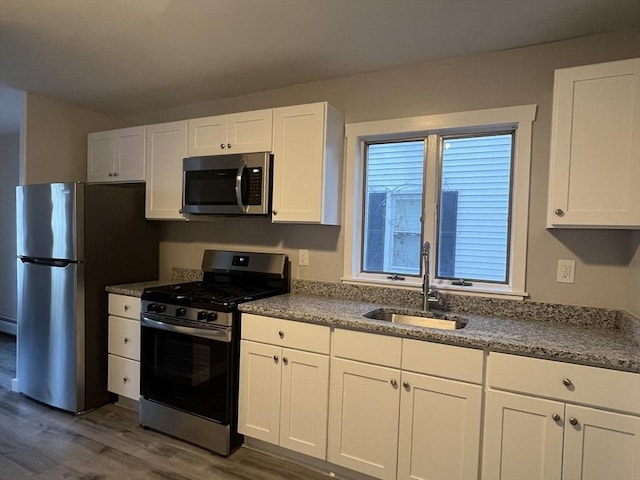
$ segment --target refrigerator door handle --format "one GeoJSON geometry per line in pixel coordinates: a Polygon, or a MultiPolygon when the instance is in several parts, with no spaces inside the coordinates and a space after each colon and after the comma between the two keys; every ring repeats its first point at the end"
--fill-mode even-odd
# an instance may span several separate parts
{"type": "Polygon", "coordinates": [[[44,266],[59,267],[63,268],[73,263],[78,263],[71,260],[61,259],[44,259],[32,257],[24,256],[20,256],[18,257],[23,263],[27,263],[44,266]]]}

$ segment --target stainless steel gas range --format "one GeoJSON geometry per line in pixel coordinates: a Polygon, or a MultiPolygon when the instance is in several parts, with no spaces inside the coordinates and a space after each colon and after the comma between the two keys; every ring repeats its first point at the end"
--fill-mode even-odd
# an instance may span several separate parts
{"type": "Polygon", "coordinates": [[[202,261],[203,281],[156,287],[145,289],[142,296],[141,330],[141,395],[139,408],[141,425],[172,435],[226,456],[242,444],[243,438],[237,431],[240,326],[241,317],[237,307],[240,303],[289,292],[289,261],[286,255],[212,250],[206,250],[202,261]]]}

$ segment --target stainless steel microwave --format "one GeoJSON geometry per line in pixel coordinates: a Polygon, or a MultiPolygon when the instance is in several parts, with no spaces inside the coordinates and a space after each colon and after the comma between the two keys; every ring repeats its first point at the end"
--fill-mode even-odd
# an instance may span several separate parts
{"type": "Polygon", "coordinates": [[[271,175],[272,157],[269,152],[189,157],[183,159],[183,191],[182,212],[187,214],[206,215],[268,215],[270,210],[271,194],[271,175]]]}

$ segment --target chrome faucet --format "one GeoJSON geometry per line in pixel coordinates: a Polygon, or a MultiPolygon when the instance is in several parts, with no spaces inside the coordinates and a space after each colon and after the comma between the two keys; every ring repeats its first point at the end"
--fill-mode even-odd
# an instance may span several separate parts
{"type": "Polygon", "coordinates": [[[421,255],[422,253],[424,271],[423,278],[422,292],[421,292],[423,299],[423,310],[428,311],[431,306],[439,307],[439,301],[437,289],[430,287],[430,280],[429,276],[430,268],[430,244],[427,240],[423,245],[421,255]]]}

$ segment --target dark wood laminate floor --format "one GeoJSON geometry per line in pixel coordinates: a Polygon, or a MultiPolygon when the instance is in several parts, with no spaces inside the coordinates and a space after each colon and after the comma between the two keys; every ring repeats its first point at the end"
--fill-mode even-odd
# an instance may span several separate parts
{"type": "Polygon", "coordinates": [[[121,480],[155,479],[178,480],[244,480],[327,479],[324,474],[244,448],[225,458],[167,436],[139,427],[137,420],[137,412],[117,405],[107,405],[85,415],[77,416],[44,406],[11,390],[11,381],[15,376],[15,337],[0,333],[0,480],[42,479],[121,480]]]}

